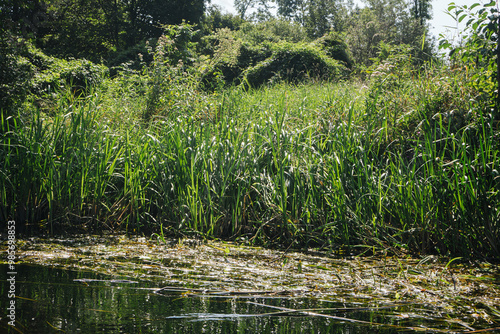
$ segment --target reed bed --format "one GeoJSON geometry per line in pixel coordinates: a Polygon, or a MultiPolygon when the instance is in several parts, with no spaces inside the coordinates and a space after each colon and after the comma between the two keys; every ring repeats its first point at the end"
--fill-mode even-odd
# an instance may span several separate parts
{"type": "Polygon", "coordinates": [[[466,84],[465,76],[443,69],[433,69],[415,76],[396,81],[374,80],[369,82],[311,83],[298,85],[282,84],[251,90],[233,87],[212,94],[184,88],[176,98],[163,99],[155,96],[157,103],[153,109],[148,101],[147,85],[135,79],[133,86],[124,78],[110,80],[83,99],[61,91],[58,103],[48,112],[28,103],[16,119],[1,120],[0,175],[0,213],[2,221],[15,218],[19,231],[27,234],[96,231],[125,231],[129,233],[190,234],[277,246],[341,248],[426,254],[433,253],[461,256],[500,257],[500,221],[499,133],[497,117],[481,94],[466,84]]]}

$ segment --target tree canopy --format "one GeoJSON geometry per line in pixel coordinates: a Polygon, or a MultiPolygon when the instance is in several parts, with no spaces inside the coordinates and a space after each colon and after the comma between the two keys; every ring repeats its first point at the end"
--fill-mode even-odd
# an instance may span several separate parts
{"type": "Polygon", "coordinates": [[[5,25],[6,29],[17,35],[34,40],[36,45],[54,55],[66,57],[84,57],[98,62],[108,57],[110,53],[125,50],[146,39],[159,37],[162,33],[162,25],[178,24],[185,20],[192,23],[198,23],[204,15],[208,0],[53,0],[5,0],[0,5],[0,16],[5,25]]]}
{"type": "MultiPolygon", "coordinates": [[[[196,37],[199,42],[205,36],[216,36],[218,29],[228,28],[233,31],[242,29],[262,39],[259,43],[274,41],[279,34],[260,34],[258,29],[269,32],[283,29],[288,34],[301,36],[297,41],[311,42],[329,36],[335,36],[335,40],[349,56],[343,56],[349,65],[369,66],[383,44],[400,45],[409,45],[415,60],[429,58],[433,51],[433,41],[429,33],[428,21],[431,16],[431,0],[365,0],[365,5],[360,8],[351,0],[233,0],[238,15],[224,14],[218,6],[209,6],[211,0],[3,0],[0,4],[0,19],[4,23],[0,28],[2,33],[9,32],[11,37],[3,37],[4,45],[10,45],[6,41],[13,36],[22,37],[30,41],[49,55],[64,58],[83,58],[110,66],[115,66],[132,60],[136,61],[147,52],[146,40],[154,42],[165,32],[165,26],[186,23],[194,24],[201,32],[196,37]],[[255,29],[247,28],[252,24],[256,25],[255,29]]],[[[202,54],[211,49],[205,56],[213,56],[213,46],[206,45],[211,39],[206,37],[197,50],[202,54]]],[[[269,49],[269,45],[261,45],[255,49],[269,49]]]]}

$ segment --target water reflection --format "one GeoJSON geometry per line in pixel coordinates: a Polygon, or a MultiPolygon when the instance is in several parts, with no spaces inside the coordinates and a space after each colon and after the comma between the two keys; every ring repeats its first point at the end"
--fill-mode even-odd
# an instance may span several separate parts
{"type": "MultiPolygon", "coordinates": [[[[136,278],[109,276],[92,272],[64,270],[45,266],[17,265],[16,294],[16,328],[9,327],[5,311],[8,305],[7,290],[7,266],[0,266],[1,292],[0,306],[2,310],[0,322],[0,331],[8,333],[92,333],[102,332],[111,333],[297,333],[384,333],[396,332],[394,330],[341,322],[326,318],[300,315],[264,316],[258,315],[277,311],[247,302],[294,308],[311,308],[332,307],[332,303],[303,298],[299,299],[282,298],[188,297],[173,292],[165,295],[155,294],[154,289],[167,282],[155,282],[141,281],[136,278]]],[[[348,317],[369,321],[381,320],[371,312],[349,313],[348,317]]]]}

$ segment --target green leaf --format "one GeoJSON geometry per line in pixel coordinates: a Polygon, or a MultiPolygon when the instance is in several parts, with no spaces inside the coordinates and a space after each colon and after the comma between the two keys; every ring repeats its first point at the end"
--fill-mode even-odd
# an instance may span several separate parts
{"type": "Polygon", "coordinates": [[[447,269],[450,264],[455,261],[458,260],[462,259],[462,257],[457,257],[452,259],[446,264],[445,269],[447,269]]]}
{"type": "Polygon", "coordinates": [[[470,6],[470,10],[474,9],[475,7],[480,6],[480,3],[475,3],[470,6]]]}
{"type": "Polygon", "coordinates": [[[463,20],[464,19],[467,17],[467,14],[463,14],[463,15],[459,17],[458,21],[460,24],[463,20]]]}

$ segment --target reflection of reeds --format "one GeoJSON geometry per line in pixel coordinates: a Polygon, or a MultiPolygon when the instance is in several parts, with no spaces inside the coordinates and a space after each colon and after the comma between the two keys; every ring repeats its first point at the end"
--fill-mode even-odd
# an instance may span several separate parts
{"type": "Polygon", "coordinates": [[[80,231],[84,229],[108,229],[135,232],[186,233],[244,240],[261,244],[326,246],[335,249],[363,245],[370,251],[384,249],[397,253],[406,252],[499,256],[500,220],[499,133],[487,108],[460,84],[459,78],[446,78],[444,73],[436,73],[442,78],[433,82],[424,77],[408,80],[393,86],[372,86],[360,89],[355,83],[291,85],[279,85],[265,89],[245,91],[234,87],[218,95],[207,95],[194,90],[179,97],[191,96],[186,102],[162,106],[159,98],[157,108],[176,107],[176,111],[151,116],[149,126],[142,126],[141,113],[146,102],[134,105],[140,110],[121,111],[126,106],[141,100],[141,94],[111,94],[124,81],[109,81],[107,90],[99,91],[85,101],[62,96],[59,109],[52,118],[36,111],[16,124],[2,120],[2,133],[0,186],[2,219],[15,218],[21,228],[34,232],[50,228],[80,231]]]}

